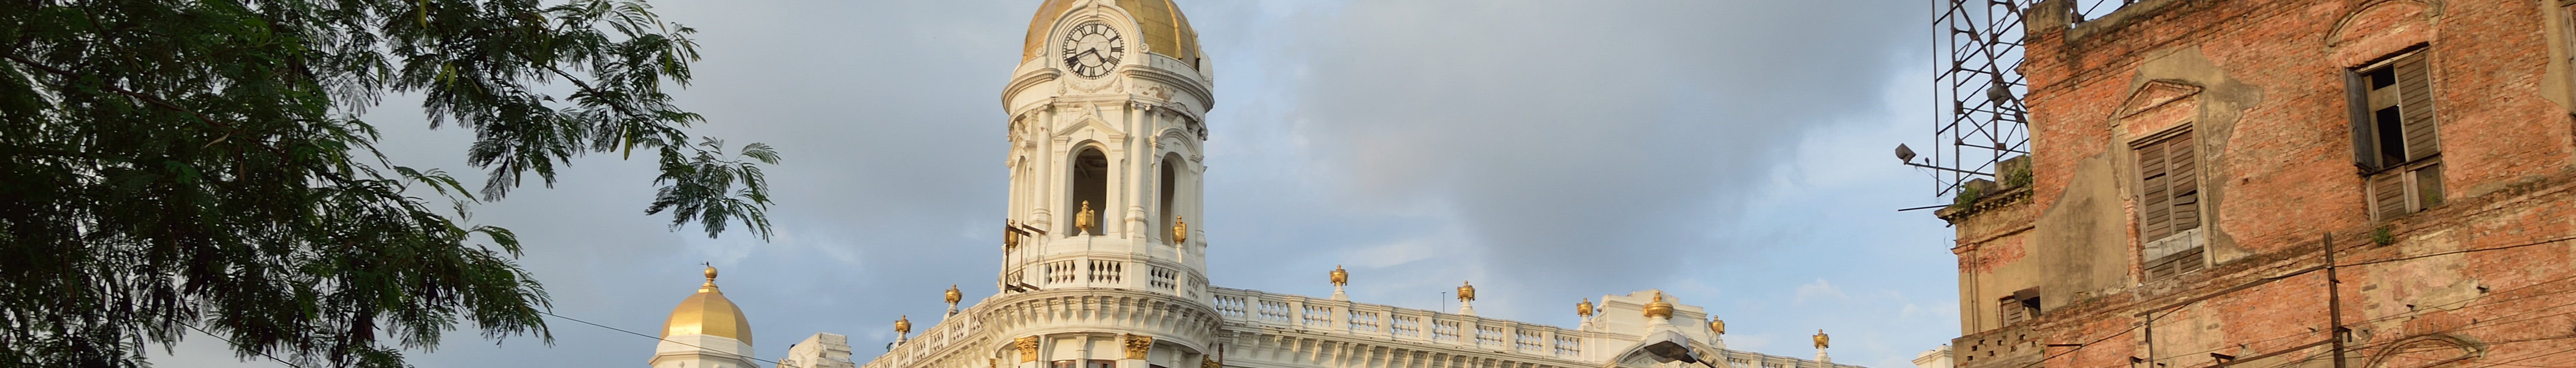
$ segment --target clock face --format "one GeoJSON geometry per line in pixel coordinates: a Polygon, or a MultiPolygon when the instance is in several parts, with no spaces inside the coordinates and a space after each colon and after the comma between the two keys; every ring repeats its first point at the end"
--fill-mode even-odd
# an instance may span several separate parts
{"type": "Polygon", "coordinates": [[[1105,24],[1092,23],[1078,26],[1065,34],[1065,38],[1062,42],[1065,67],[1075,74],[1086,78],[1104,76],[1117,65],[1125,49],[1122,40],[1115,29],[1105,24]]]}

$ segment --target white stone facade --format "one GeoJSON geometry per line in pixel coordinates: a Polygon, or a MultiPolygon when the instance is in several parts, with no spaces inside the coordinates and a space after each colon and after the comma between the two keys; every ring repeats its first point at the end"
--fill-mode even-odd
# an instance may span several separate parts
{"type": "MultiPolygon", "coordinates": [[[[1004,254],[996,284],[999,292],[936,322],[859,367],[868,368],[1475,368],[1704,367],[1676,362],[1656,363],[1635,350],[1649,334],[1668,330],[1688,337],[1694,350],[1721,368],[1861,368],[1786,357],[1727,350],[1700,307],[1674,304],[1669,318],[1648,318],[1643,308],[1659,291],[1603,296],[1601,307],[1575,329],[1454,313],[1209,286],[1205,274],[1208,239],[1195,225],[1179,231],[1177,224],[1200,222],[1206,111],[1212,107],[1214,78],[1183,19],[1168,0],[1049,0],[1033,22],[1028,53],[1001,95],[1009,117],[1005,166],[1011,173],[1004,254]],[[1184,43],[1187,47],[1148,44],[1149,40],[1184,43]],[[1148,50],[1179,50],[1190,55],[1166,55],[1148,50]],[[1083,219],[1085,204],[1095,216],[1083,219]]],[[[788,365],[838,366],[830,354],[792,350],[788,365]]]]}

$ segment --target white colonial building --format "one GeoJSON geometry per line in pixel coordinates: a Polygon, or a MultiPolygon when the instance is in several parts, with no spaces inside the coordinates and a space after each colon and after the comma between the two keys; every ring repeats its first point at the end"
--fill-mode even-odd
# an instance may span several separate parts
{"type": "MultiPolygon", "coordinates": [[[[1170,0],[1047,0],[1041,5],[1028,31],[1022,60],[1001,95],[1008,118],[1009,203],[996,294],[959,310],[953,289],[951,313],[863,365],[852,363],[846,336],[823,332],[795,345],[779,366],[798,368],[1463,368],[1861,368],[1827,360],[1820,331],[1814,360],[1727,350],[1722,340],[1724,325],[1696,306],[1678,304],[1654,290],[1603,296],[1597,308],[1588,300],[1577,307],[1583,322],[1572,328],[1478,317],[1472,311],[1473,287],[1460,286],[1461,309],[1454,313],[1348,301],[1338,289],[1348,274],[1334,269],[1335,296],[1319,298],[1210,286],[1206,274],[1207,236],[1188,224],[1201,217],[1203,156],[1214,76],[1187,20],[1170,0]],[[1670,340],[1707,364],[1666,361],[1645,346],[1670,340]]],[[[674,311],[652,364],[656,368],[752,368],[749,326],[715,288],[712,268],[707,286],[674,311]]],[[[897,330],[911,332],[908,317],[897,330]]]]}

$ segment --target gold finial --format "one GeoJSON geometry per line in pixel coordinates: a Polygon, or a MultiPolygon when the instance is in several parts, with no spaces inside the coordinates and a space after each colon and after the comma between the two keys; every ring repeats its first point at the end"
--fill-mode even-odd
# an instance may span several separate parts
{"type": "Polygon", "coordinates": [[[962,294],[956,285],[952,284],[951,288],[947,289],[944,294],[944,299],[946,303],[954,305],[960,302],[962,298],[962,294]]]}
{"type": "Polygon", "coordinates": [[[1336,265],[1336,268],[1329,273],[1331,283],[1337,286],[1347,285],[1348,281],[1348,273],[1343,269],[1341,265],[1336,265]]]}
{"type": "Polygon", "coordinates": [[[1820,329],[1813,337],[1815,347],[1819,349],[1824,349],[1829,347],[1829,336],[1820,329]]]}
{"type": "Polygon", "coordinates": [[[894,324],[895,329],[900,336],[908,333],[912,326],[912,323],[908,321],[908,316],[899,316],[899,319],[894,324]]]}
{"type": "Polygon", "coordinates": [[[1664,301],[1664,294],[1658,289],[1653,296],[1654,299],[1645,305],[1643,311],[1645,316],[1651,318],[1670,318],[1674,308],[1671,303],[1664,301]]]}
{"type": "Polygon", "coordinates": [[[1174,221],[1174,225],[1172,229],[1172,238],[1175,244],[1186,244],[1188,236],[1188,228],[1187,224],[1182,217],[1175,216],[1174,221]]]}
{"type": "Polygon", "coordinates": [[[1015,249],[1019,245],[1020,239],[1019,232],[1012,230],[1006,228],[1003,239],[1006,250],[1015,249]]]}
{"type": "Polygon", "coordinates": [[[1579,316],[1588,317],[1594,314],[1594,305],[1586,298],[1576,306],[1576,310],[1579,316]]]}
{"type": "Polygon", "coordinates": [[[1721,335],[1726,334],[1726,324],[1720,319],[1717,316],[1711,315],[1711,320],[1709,324],[1710,329],[1714,334],[1721,335]]]}
{"type": "Polygon", "coordinates": [[[1471,301],[1476,299],[1475,289],[1470,283],[1462,281],[1462,286],[1457,288],[1457,297],[1462,301],[1471,301]]]}
{"type": "Polygon", "coordinates": [[[700,292],[705,292],[716,288],[715,280],[718,275],[718,270],[709,263],[701,262],[705,267],[703,271],[705,281],[702,285],[700,292]]]}
{"type": "Polygon", "coordinates": [[[1095,212],[1091,207],[1088,200],[1080,202],[1080,209],[1077,213],[1074,222],[1077,229],[1076,235],[1081,235],[1085,233],[1091,233],[1095,226],[1094,222],[1095,212]]]}

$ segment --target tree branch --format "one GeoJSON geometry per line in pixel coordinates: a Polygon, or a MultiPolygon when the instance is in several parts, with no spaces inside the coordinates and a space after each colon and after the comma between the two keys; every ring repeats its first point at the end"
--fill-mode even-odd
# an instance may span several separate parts
{"type": "MultiPolygon", "coordinates": [[[[110,84],[102,84],[99,88],[143,101],[149,104],[166,109],[186,113],[200,120],[218,128],[230,129],[229,125],[215,120],[198,112],[190,110],[171,102],[152,96],[129,90],[110,84]]],[[[5,58],[30,67],[67,77],[78,77],[82,74],[73,71],[56,68],[32,61],[15,54],[0,54],[0,58],[5,58]]],[[[219,142],[224,139],[219,137],[215,142],[219,142]]],[[[223,137],[229,137],[229,132],[223,137]]]]}

